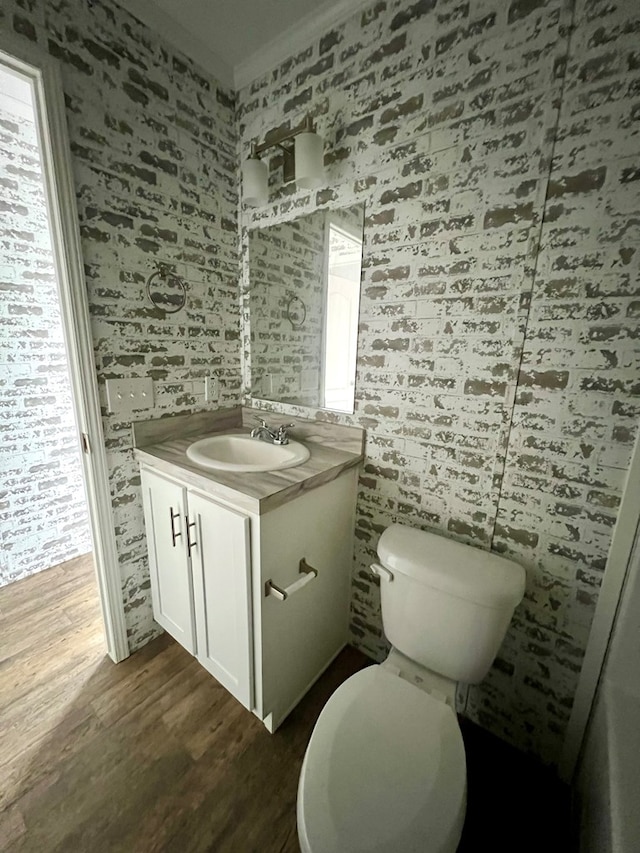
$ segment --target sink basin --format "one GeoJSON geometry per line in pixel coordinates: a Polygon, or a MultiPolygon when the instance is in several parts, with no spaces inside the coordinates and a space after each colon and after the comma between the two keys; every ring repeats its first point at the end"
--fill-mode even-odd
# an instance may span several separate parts
{"type": "Polygon", "coordinates": [[[226,434],[201,439],[188,446],[186,453],[188,458],[198,466],[214,470],[241,472],[263,472],[283,469],[296,466],[307,460],[310,455],[309,450],[299,442],[291,441],[286,445],[276,445],[244,435],[226,434]]]}

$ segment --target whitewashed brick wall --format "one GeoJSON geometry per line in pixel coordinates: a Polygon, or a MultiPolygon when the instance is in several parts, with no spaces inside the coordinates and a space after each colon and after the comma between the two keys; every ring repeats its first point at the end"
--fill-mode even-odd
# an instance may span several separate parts
{"type": "Polygon", "coordinates": [[[66,360],[35,125],[27,110],[12,109],[11,98],[0,99],[0,384],[2,403],[0,414],[1,501],[0,520],[0,586],[28,576],[91,550],[91,541],[66,360]]]}
{"type": "MultiPolygon", "coordinates": [[[[566,724],[638,421],[638,257],[640,8],[627,0],[495,0],[378,0],[256,81],[234,98],[108,0],[8,0],[0,8],[0,24],[58,57],[62,63],[99,378],[150,374],[160,385],[155,414],[203,409],[201,378],[213,368],[221,377],[224,404],[240,399],[240,356],[245,364],[244,393],[249,393],[247,224],[278,222],[320,208],[367,203],[356,414],[330,417],[367,428],[367,457],[360,483],[352,607],[352,640],[376,658],[385,654],[377,588],[366,570],[384,526],[397,519],[519,557],[528,570],[528,593],[488,680],[471,692],[465,712],[491,730],[550,761],[557,755],[566,724]],[[274,126],[297,123],[309,109],[326,139],[328,186],[311,194],[281,184],[278,156],[272,157],[272,201],[255,213],[243,212],[241,246],[242,338],[237,300],[237,156],[274,126]],[[144,302],[144,283],[155,259],[172,262],[191,284],[187,312],[161,321],[144,302]]],[[[138,477],[130,449],[129,422],[103,412],[131,648],[153,636],[138,477]]]]}
{"type": "Polygon", "coordinates": [[[640,8],[636,2],[577,1],[573,20],[559,120],[551,151],[552,163],[530,311],[493,546],[517,557],[529,570],[528,593],[489,681],[473,694],[469,711],[482,721],[488,713],[522,744],[551,761],[555,760],[574,696],[640,417],[640,8]]]}
{"type": "MultiPolygon", "coordinates": [[[[214,371],[220,378],[221,405],[238,403],[240,383],[239,314],[237,292],[237,188],[235,108],[234,97],[111,0],[6,0],[0,6],[0,27],[60,60],[66,103],[98,378],[102,390],[107,377],[151,376],[156,386],[156,407],[137,416],[143,418],[204,409],[204,377],[214,371]],[[156,261],[170,262],[189,284],[186,309],[164,319],[146,300],[145,283],[156,261]]],[[[140,647],[159,631],[152,618],[139,474],[132,454],[130,421],[103,409],[103,417],[119,559],[130,648],[140,647]]]]}
{"type": "MultiPolygon", "coordinates": [[[[352,635],[355,643],[378,659],[385,653],[377,586],[367,571],[381,532],[392,520],[435,530],[475,545],[513,554],[528,568],[527,594],[489,678],[470,692],[465,713],[494,732],[551,762],[557,757],[570,709],[638,420],[639,319],[638,230],[640,159],[640,8],[630,0],[577,0],[486,0],[468,2],[378,0],[238,93],[241,156],[272,127],[297,123],[310,110],[327,141],[328,188],[310,194],[282,184],[278,154],[271,159],[271,200],[262,210],[243,212],[244,350],[248,328],[247,224],[277,222],[322,206],[367,205],[355,416],[329,416],[367,428],[366,464],[360,482],[352,607],[352,635]]],[[[245,392],[249,394],[249,358],[245,358],[245,392]]],[[[296,408],[271,406],[295,414],[296,408]]]]}

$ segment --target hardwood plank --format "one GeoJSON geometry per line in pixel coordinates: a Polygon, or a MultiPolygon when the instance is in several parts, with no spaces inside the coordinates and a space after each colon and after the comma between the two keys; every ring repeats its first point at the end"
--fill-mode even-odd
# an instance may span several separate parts
{"type": "Polygon", "coordinates": [[[2,680],[2,702],[6,707],[37,688],[44,688],[66,672],[92,665],[100,651],[104,651],[104,636],[100,626],[76,621],[40,639],[36,654],[31,646],[22,649],[7,660],[0,662],[0,676],[2,680]]]}
{"type": "Polygon", "coordinates": [[[65,616],[74,624],[87,621],[87,614],[90,608],[96,607],[95,615],[100,622],[100,627],[102,628],[101,612],[99,608],[96,604],[96,591],[92,589],[91,590],[81,589],[69,597],[61,609],[65,616]]]}
{"type": "Polygon", "coordinates": [[[0,756],[18,755],[27,748],[48,736],[50,730],[58,724],[70,710],[82,705],[85,701],[82,690],[83,683],[90,678],[93,662],[65,671],[64,678],[48,682],[33,690],[22,700],[3,708],[1,717],[0,756]]]}
{"type": "Polygon", "coordinates": [[[71,626],[71,622],[61,609],[52,606],[40,612],[17,617],[13,614],[0,620],[0,630],[2,635],[0,645],[0,663],[10,662],[13,658],[25,651],[34,652],[44,636],[49,638],[64,636],[71,626]],[[20,628],[24,623],[28,623],[31,629],[29,634],[20,628]]]}
{"type": "Polygon", "coordinates": [[[215,754],[214,765],[224,764],[234,760],[236,756],[252,744],[255,734],[263,728],[261,722],[238,702],[231,700],[211,709],[204,718],[200,718],[199,723],[192,733],[184,737],[185,745],[189,753],[194,759],[199,760],[210,751],[215,754]]]}
{"type": "Polygon", "coordinates": [[[124,742],[107,729],[101,738],[95,739],[74,757],[57,780],[44,791],[27,794],[17,804],[24,815],[28,833],[19,840],[17,849],[52,850],[110,850],[120,835],[137,825],[139,813],[163,790],[168,778],[183,771],[191,759],[174,743],[170,741],[154,760],[141,760],[146,756],[135,748],[133,741],[124,742]]]}
{"type": "Polygon", "coordinates": [[[45,780],[52,781],[59,777],[63,763],[71,755],[82,750],[90,740],[101,734],[104,727],[88,707],[72,709],[58,723],[47,730],[40,739],[33,742],[26,748],[8,756],[2,756],[4,760],[0,771],[2,779],[0,786],[0,811],[16,801],[29,791],[39,786],[46,787],[45,780]]]}
{"type": "Polygon", "coordinates": [[[43,571],[0,588],[0,599],[5,617],[17,616],[41,612],[46,604],[58,604],[65,599],[65,594],[74,588],[91,589],[92,583],[94,588],[94,600],[97,606],[97,591],[92,554],[83,556],[43,571]]]}
{"type": "Polygon", "coordinates": [[[187,653],[165,633],[117,666],[105,656],[95,580],[90,562],[79,560],[47,572],[52,589],[40,575],[3,590],[3,625],[11,624],[10,650],[0,669],[0,833],[2,850],[26,853],[100,853],[165,853],[200,851],[298,851],[295,812],[298,776],[308,737],[322,705],[338,684],[367,661],[360,653],[346,649],[274,736],[270,735],[258,719],[244,708],[187,653]]]}
{"type": "MultiPolygon", "coordinates": [[[[0,669],[0,848],[8,853],[243,853],[297,853],[296,802],[299,773],[308,739],[321,708],[339,684],[369,661],[357,651],[346,648],[273,736],[166,633],[117,666],[105,656],[100,639],[102,629],[93,571],[80,561],[44,573],[57,580],[52,590],[41,576],[13,585],[18,589],[2,588],[3,627],[10,618],[14,652],[0,669]],[[73,618],[52,620],[51,613],[73,614],[73,618]]],[[[461,850],[513,850],[513,826],[525,825],[530,802],[535,800],[544,819],[537,822],[521,849],[541,851],[552,834],[564,851],[567,808],[561,792],[530,760],[470,724],[463,725],[469,772],[469,805],[461,850]],[[496,820],[495,802],[508,802],[513,823],[496,820]]]]}
{"type": "Polygon", "coordinates": [[[23,836],[27,831],[23,816],[18,809],[14,807],[6,810],[0,813],[0,840],[3,845],[11,845],[23,836]]]}
{"type": "Polygon", "coordinates": [[[173,640],[165,649],[163,653],[153,657],[141,667],[131,668],[129,673],[110,684],[104,684],[98,693],[91,700],[95,712],[105,725],[112,725],[155,691],[162,691],[170,678],[186,666],[191,656],[173,640]]]}

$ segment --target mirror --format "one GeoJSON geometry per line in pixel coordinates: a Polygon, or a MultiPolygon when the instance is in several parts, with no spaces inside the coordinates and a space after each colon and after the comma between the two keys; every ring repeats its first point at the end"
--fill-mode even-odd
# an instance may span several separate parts
{"type": "Polygon", "coordinates": [[[364,204],[338,210],[324,210],[284,223],[253,229],[249,232],[249,312],[251,336],[251,397],[317,408],[324,408],[351,413],[354,409],[354,400],[364,216],[364,204]]]}

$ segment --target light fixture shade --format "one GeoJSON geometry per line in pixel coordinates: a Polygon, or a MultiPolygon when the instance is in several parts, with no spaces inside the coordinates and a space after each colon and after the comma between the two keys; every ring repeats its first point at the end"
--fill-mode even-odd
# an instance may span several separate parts
{"type": "Polygon", "coordinates": [[[256,157],[251,157],[243,162],[242,167],[242,177],[243,199],[246,204],[253,207],[261,206],[267,203],[268,199],[268,166],[256,157]]]}
{"type": "Polygon", "coordinates": [[[301,132],[295,138],[295,178],[297,186],[304,189],[312,189],[321,186],[324,181],[324,158],[323,153],[324,143],[322,138],[319,134],[311,132],[301,132]]]}

